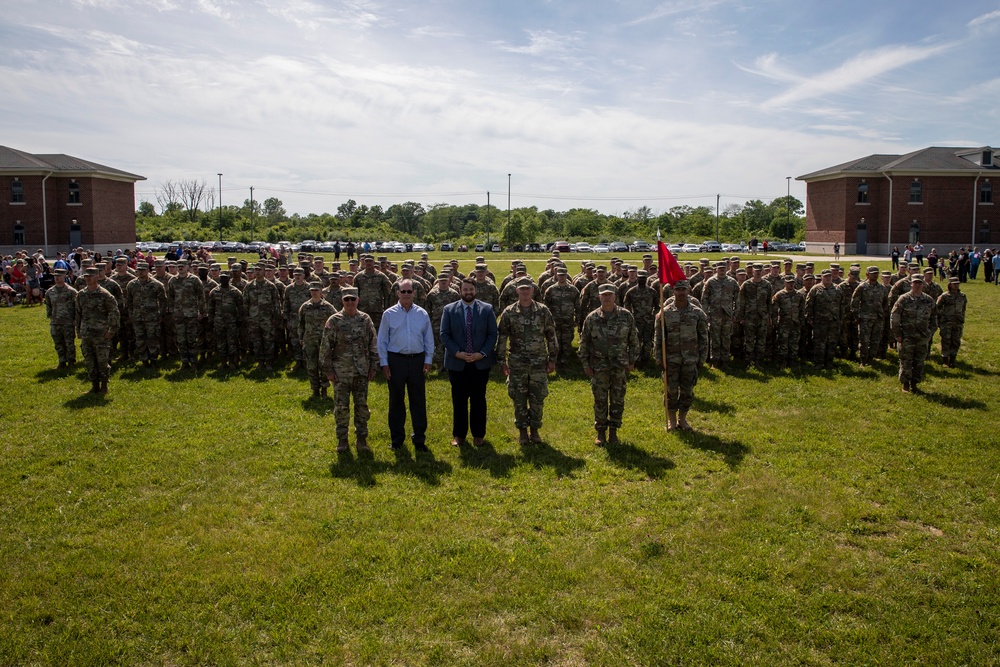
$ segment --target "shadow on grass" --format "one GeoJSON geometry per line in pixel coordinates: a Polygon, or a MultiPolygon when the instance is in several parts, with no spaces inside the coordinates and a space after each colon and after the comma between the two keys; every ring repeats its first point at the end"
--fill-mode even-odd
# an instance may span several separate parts
{"type": "Polygon", "coordinates": [[[736,409],[731,405],[727,403],[719,402],[696,397],[694,398],[693,407],[696,412],[714,412],[722,414],[732,414],[736,409]]]}
{"type": "Polygon", "coordinates": [[[923,398],[944,407],[961,410],[976,410],[985,411],[989,408],[986,403],[979,400],[966,398],[935,392],[925,391],[923,390],[917,395],[923,398]]]}
{"type": "Polygon", "coordinates": [[[559,477],[572,476],[573,471],[583,468],[586,463],[584,459],[566,455],[543,441],[542,443],[531,443],[521,445],[522,458],[537,469],[551,467],[559,477]]]}
{"type": "Polygon", "coordinates": [[[609,461],[622,468],[638,470],[643,471],[650,479],[660,479],[666,471],[673,470],[676,466],[672,459],[656,456],[624,440],[615,445],[610,443],[604,447],[608,454],[609,461]]]}
{"type": "Polygon", "coordinates": [[[75,368],[65,369],[61,369],[51,368],[39,371],[35,374],[36,380],[41,384],[65,378],[73,374],[75,368]]]}
{"type": "Polygon", "coordinates": [[[315,397],[310,395],[310,396],[302,400],[302,404],[303,410],[315,413],[320,416],[324,416],[333,413],[334,405],[332,398],[315,397]]]}
{"type": "Polygon", "coordinates": [[[735,441],[724,441],[716,436],[694,431],[675,431],[679,438],[688,445],[703,451],[714,452],[723,456],[724,461],[731,468],[736,468],[741,464],[746,455],[750,450],[746,445],[735,441]]]}
{"type": "Polygon", "coordinates": [[[91,393],[89,391],[76,398],[68,400],[64,403],[64,407],[75,410],[96,407],[102,407],[108,405],[110,401],[106,395],[91,393]]]}
{"type": "Polygon", "coordinates": [[[361,452],[356,459],[349,452],[337,453],[338,459],[329,466],[332,477],[339,479],[354,479],[360,487],[372,487],[376,485],[376,475],[383,473],[397,474],[415,478],[430,486],[439,486],[442,476],[451,473],[452,467],[448,462],[436,460],[432,452],[416,452],[415,457],[405,448],[393,451],[395,462],[378,461],[371,452],[361,452]]]}
{"type": "Polygon", "coordinates": [[[485,470],[494,478],[501,478],[508,477],[512,469],[517,466],[517,458],[510,454],[498,454],[490,442],[486,440],[482,446],[475,447],[467,443],[462,443],[459,448],[460,459],[464,467],[485,470]]]}
{"type": "Polygon", "coordinates": [[[388,468],[389,464],[375,460],[371,452],[359,453],[355,459],[350,452],[338,452],[336,461],[330,464],[330,472],[333,477],[339,479],[354,479],[359,487],[370,488],[376,485],[375,474],[388,468]]]}
{"type": "Polygon", "coordinates": [[[153,367],[145,367],[141,363],[119,373],[118,377],[122,380],[127,382],[134,383],[158,378],[160,373],[158,368],[154,365],[153,367]]]}

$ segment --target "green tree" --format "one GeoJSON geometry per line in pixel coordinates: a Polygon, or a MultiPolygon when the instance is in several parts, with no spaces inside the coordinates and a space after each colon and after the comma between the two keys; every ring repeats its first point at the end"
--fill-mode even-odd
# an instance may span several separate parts
{"type": "Polygon", "coordinates": [[[263,202],[263,212],[267,219],[269,225],[274,225],[285,219],[286,213],[281,200],[274,197],[270,197],[263,202]]]}

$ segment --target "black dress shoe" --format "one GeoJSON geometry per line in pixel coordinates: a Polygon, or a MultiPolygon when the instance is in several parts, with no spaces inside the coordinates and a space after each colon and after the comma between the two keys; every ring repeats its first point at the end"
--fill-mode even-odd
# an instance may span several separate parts
{"type": "Polygon", "coordinates": [[[415,451],[424,452],[429,452],[430,450],[425,444],[421,443],[419,444],[414,444],[414,447],[415,451]]]}

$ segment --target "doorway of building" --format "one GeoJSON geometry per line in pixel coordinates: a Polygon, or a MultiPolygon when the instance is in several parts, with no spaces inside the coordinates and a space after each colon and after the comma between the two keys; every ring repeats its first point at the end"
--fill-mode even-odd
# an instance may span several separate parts
{"type": "Polygon", "coordinates": [[[72,249],[82,246],[82,238],[81,225],[77,224],[70,224],[70,237],[69,242],[71,250],[72,249]]]}
{"type": "Polygon", "coordinates": [[[918,243],[920,238],[920,227],[918,221],[913,221],[910,226],[909,231],[909,244],[914,245],[918,243]]]}
{"type": "Polygon", "coordinates": [[[864,217],[857,223],[856,234],[856,248],[855,252],[862,255],[867,254],[867,227],[864,217]]]}

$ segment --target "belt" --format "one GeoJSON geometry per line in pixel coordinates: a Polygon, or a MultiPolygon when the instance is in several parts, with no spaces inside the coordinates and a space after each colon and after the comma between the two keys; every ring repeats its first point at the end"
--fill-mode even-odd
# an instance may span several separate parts
{"type": "Polygon", "coordinates": [[[391,350],[388,354],[400,357],[407,358],[415,358],[424,356],[423,352],[414,353],[410,354],[411,353],[405,353],[391,352],[391,350]]]}

